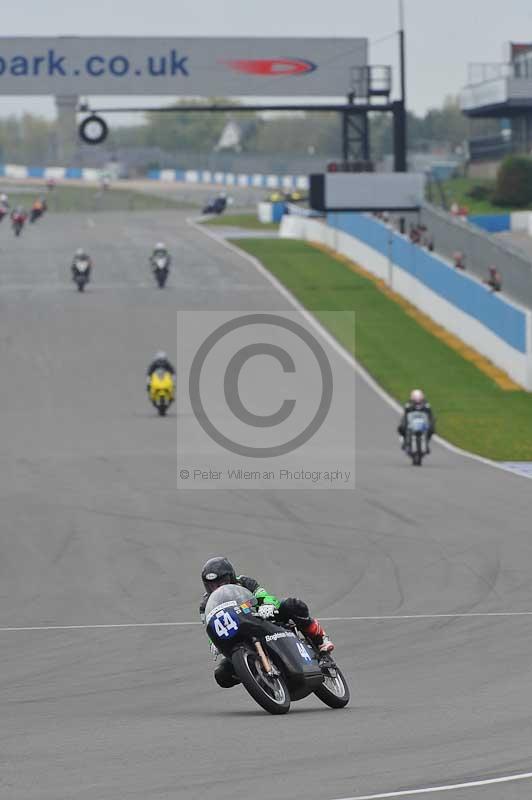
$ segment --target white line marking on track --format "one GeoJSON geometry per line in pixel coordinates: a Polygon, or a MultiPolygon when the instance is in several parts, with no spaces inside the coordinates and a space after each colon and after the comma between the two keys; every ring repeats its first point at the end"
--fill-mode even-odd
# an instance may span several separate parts
{"type": "Polygon", "coordinates": [[[532,778],[532,772],[489,779],[468,782],[450,785],[437,786],[418,789],[396,791],[392,792],[359,796],[355,796],[342,798],[339,800],[383,800],[386,798],[407,797],[415,795],[441,792],[454,790],[471,788],[518,781],[532,778]]]}
{"type": "MultiPolygon", "coordinates": [[[[335,351],[339,355],[352,366],[362,378],[388,405],[399,413],[404,409],[395,399],[390,396],[354,358],[319,322],[286,288],[263,266],[259,260],[227,241],[208,229],[206,225],[198,224],[195,219],[188,218],[186,222],[197,230],[252,264],[262,276],[266,278],[292,306],[296,308],[308,322],[335,351]]],[[[437,435],[432,438],[451,452],[484,464],[521,478],[532,479],[532,474],[526,474],[509,469],[504,465],[462,449],[437,435]]]]}
{"type": "MultiPolygon", "coordinates": [[[[532,616],[532,611],[517,611],[515,612],[469,612],[399,615],[378,615],[334,617],[319,617],[324,622],[361,621],[401,621],[435,619],[498,617],[521,617],[532,616]]],[[[199,621],[171,621],[167,622],[145,622],[67,625],[21,626],[0,627],[0,633],[32,631],[57,631],[80,630],[119,629],[151,628],[198,626],[204,624],[199,621]]]]}
{"type": "Polygon", "coordinates": [[[0,633],[30,631],[56,631],[79,630],[104,629],[127,629],[157,627],[176,627],[202,625],[201,621],[185,621],[183,622],[165,622],[131,623],[101,624],[69,625],[28,626],[14,627],[6,627],[0,628],[0,633]]]}

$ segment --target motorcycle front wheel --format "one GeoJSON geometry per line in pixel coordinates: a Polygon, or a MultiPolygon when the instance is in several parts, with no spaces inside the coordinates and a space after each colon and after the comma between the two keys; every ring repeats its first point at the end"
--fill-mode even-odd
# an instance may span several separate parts
{"type": "Polygon", "coordinates": [[[344,707],[349,703],[350,697],[350,691],[346,681],[340,669],[335,665],[324,669],[325,678],[323,683],[314,693],[320,700],[331,708],[339,709],[344,707]]]}
{"type": "Polygon", "coordinates": [[[255,701],[265,710],[271,714],[278,715],[287,713],[290,708],[290,696],[286,685],[281,675],[269,676],[265,671],[258,653],[253,649],[245,647],[237,650],[232,654],[232,661],[234,670],[244,687],[255,701]]]}

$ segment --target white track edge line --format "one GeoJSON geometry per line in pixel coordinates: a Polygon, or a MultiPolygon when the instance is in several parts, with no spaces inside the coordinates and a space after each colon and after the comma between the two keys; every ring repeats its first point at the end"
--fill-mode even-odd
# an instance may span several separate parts
{"type": "Polygon", "coordinates": [[[532,772],[528,772],[509,776],[505,776],[489,779],[473,781],[450,785],[436,786],[418,789],[397,791],[385,793],[366,795],[361,796],[359,795],[341,798],[340,800],[383,800],[387,798],[406,797],[421,794],[435,793],[460,789],[465,789],[523,780],[532,778],[532,772]]]}
{"type": "MultiPolygon", "coordinates": [[[[402,406],[383,389],[364,368],[321,324],[295,297],[281,282],[266,269],[258,259],[234,245],[210,230],[204,225],[198,224],[196,219],[188,218],[187,223],[202,233],[251,263],[302,315],[320,334],[335,351],[350,364],[369,386],[391,407],[399,413],[402,411],[402,406]]],[[[532,480],[532,476],[517,472],[495,461],[462,449],[449,442],[438,435],[434,435],[434,440],[449,450],[454,453],[521,478],[532,480]]]]}
{"type": "MultiPolygon", "coordinates": [[[[468,612],[413,614],[409,615],[377,615],[334,617],[324,617],[320,615],[320,619],[325,622],[360,621],[401,621],[435,619],[451,619],[493,617],[523,617],[532,616],[532,611],[510,611],[506,612],[468,612]]],[[[141,628],[198,626],[204,624],[199,621],[170,621],[168,622],[148,622],[114,623],[64,625],[20,626],[0,627],[0,633],[32,631],[53,631],[115,629],[130,629],[141,628]]]]}

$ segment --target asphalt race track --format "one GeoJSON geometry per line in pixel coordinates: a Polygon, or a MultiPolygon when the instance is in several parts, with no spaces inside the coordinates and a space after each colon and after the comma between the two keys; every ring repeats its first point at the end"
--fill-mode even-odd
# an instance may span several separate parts
{"type": "MultiPolygon", "coordinates": [[[[186,224],[186,212],[158,213],[49,216],[15,240],[5,222],[0,229],[0,350],[2,370],[0,430],[0,797],[9,800],[147,800],[251,797],[255,800],[331,800],[481,781],[530,772],[532,732],[532,483],[436,447],[422,470],[411,468],[396,444],[396,414],[359,378],[357,382],[357,491],[176,491],[176,415],[157,419],[144,394],[144,370],[155,349],[176,353],[176,308],[286,310],[289,303],[248,263],[186,224]],[[356,617],[326,624],[352,688],[352,703],[343,711],[331,711],[313,697],[294,704],[287,717],[269,717],[240,687],[223,691],[214,684],[207,639],[198,624],[141,626],[137,623],[196,623],[202,561],[222,551],[279,595],[302,595],[322,618],[356,617]],[[166,290],[157,290],[147,270],[147,252],[161,238],[171,247],[175,264],[166,290]],[[83,245],[95,259],[94,281],[81,296],[71,284],[68,268],[74,249],[83,245]]],[[[446,791],[448,800],[524,800],[532,795],[532,779],[446,791]]]]}

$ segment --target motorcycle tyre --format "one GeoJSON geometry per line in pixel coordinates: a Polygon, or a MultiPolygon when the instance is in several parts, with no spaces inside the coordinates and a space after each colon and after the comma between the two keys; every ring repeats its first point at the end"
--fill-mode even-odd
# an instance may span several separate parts
{"type": "Polygon", "coordinates": [[[315,690],[314,694],[325,704],[331,708],[336,709],[344,708],[350,702],[350,692],[349,687],[341,670],[336,665],[335,668],[343,684],[345,692],[343,697],[341,698],[329,690],[325,683],[315,690]]]}
{"type": "Polygon", "coordinates": [[[279,703],[274,700],[262,689],[253,676],[247,664],[246,658],[246,654],[250,654],[257,655],[249,648],[242,647],[234,651],[231,658],[235,674],[240,680],[243,686],[255,701],[267,712],[274,715],[279,715],[288,713],[290,706],[290,695],[285,682],[281,675],[276,678],[281,685],[285,695],[285,699],[283,703],[279,703]]]}

